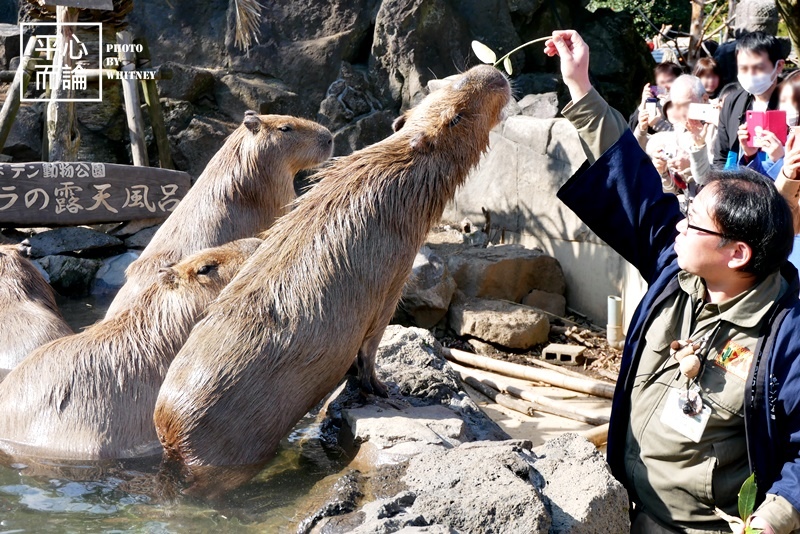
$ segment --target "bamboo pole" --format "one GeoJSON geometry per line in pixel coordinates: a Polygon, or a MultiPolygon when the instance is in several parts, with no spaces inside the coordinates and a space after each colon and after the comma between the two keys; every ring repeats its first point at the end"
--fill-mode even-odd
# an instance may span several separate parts
{"type": "Polygon", "coordinates": [[[70,24],[78,21],[78,9],[57,5],[57,22],[62,23],[58,28],[56,51],[54,56],[50,92],[50,100],[48,104],[46,115],[48,156],[48,161],[76,161],[80,140],[75,113],[75,103],[71,101],[64,101],[73,97],[74,91],[71,84],[64,84],[64,70],[72,70],[74,63],[66,49],[72,37],[74,27],[70,24]]]}
{"type": "Polygon", "coordinates": [[[578,433],[583,437],[589,441],[597,447],[599,447],[608,442],[608,437],[609,425],[607,422],[606,424],[598,426],[594,428],[578,433]]]}
{"type": "Polygon", "coordinates": [[[39,53],[36,48],[36,37],[31,37],[26,46],[21,60],[19,69],[15,73],[12,83],[6,95],[6,99],[0,112],[0,151],[4,146],[19,110],[21,99],[30,81],[39,53]]]}
{"type": "Polygon", "coordinates": [[[530,390],[517,386],[500,376],[490,374],[451,363],[451,365],[465,381],[470,377],[476,379],[486,386],[498,391],[526,401],[530,404],[534,410],[594,425],[601,425],[609,422],[609,416],[589,414],[573,407],[566,406],[563,401],[558,401],[536,393],[530,390]]]}
{"type": "MultiPolygon", "coordinates": [[[[148,79],[141,82],[142,87],[150,118],[151,125],[156,141],[158,151],[160,167],[167,169],[175,169],[171,157],[171,151],[163,115],[160,104],[157,87],[155,80],[148,79]]],[[[149,65],[151,58],[149,48],[146,39],[134,39],[134,43],[141,44],[143,50],[139,53],[138,57],[145,65],[149,65]]]]}
{"type": "Polygon", "coordinates": [[[483,383],[475,377],[467,375],[463,375],[462,380],[467,384],[497,404],[508,409],[533,417],[535,409],[530,404],[525,401],[500,392],[489,386],[483,383]]]}
{"type": "Polygon", "coordinates": [[[606,398],[613,399],[615,386],[587,378],[580,379],[562,374],[548,369],[539,369],[496,360],[455,349],[444,348],[443,353],[448,360],[477,368],[495,372],[506,376],[547,383],[562,388],[606,398]]]}
{"type": "MultiPolygon", "coordinates": [[[[133,164],[137,166],[148,166],[148,161],[146,145],[144,139],[144,127],[136,81],[132,79],[121,79],[128,127],[130,135],[133,164]]],[[[131,35],[128,31],[117,32],[117,43],[121,45],[118,55],[120,60],[120,71],[132,71],[136,68],[131,35]]]]}

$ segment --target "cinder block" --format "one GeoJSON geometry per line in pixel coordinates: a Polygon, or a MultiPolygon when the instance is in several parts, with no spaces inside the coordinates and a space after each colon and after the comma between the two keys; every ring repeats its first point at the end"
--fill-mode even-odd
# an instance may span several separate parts
{"type": "Polygon", "coordinates": [[[581,364],[586,360],[583,354],[585,347],[573,345],[561,344],[553,343],[544,348],[540,356],[541,359],[550,363],[573,366],[581,364]]]}

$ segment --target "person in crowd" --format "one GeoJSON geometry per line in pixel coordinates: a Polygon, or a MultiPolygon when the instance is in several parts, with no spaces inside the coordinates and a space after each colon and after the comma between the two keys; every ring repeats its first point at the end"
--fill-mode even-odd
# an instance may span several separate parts
{"type": "Polygon", "coordinates": [[[736,51],[738,78],[741,90],[727,97],[721,110],[714,152],[713,164],[721,167],[726,166],[731,167],[731,161],[737,161],[740,145],[738,132],[740,127],[745,121],[746,111],[751,110],[764,111],[778,109],[778,93],[776,89],[785,61],[783,54],[783,48],[775,37],[762,32],[752,32],[737,40],[736,51]]]}
{"type": "Polygon", "coordinates": [[[683,73],[680,65],[672,62],[661,62],[654,69],[655,85],[647,84],[643,88],[640,105],[629,118],[629,125],[634,132],[641,123],[643,113],[647,114],[646,119],[648,127],[647,133],[651,134],[661,131],[672,131],[672,124],[667,121],[663,109],[663,103],[668,100],[671,86],[675,79],[683,73]],[[654,98],[658,100],[654,113],[647,113],[647,101],[654,98]]]}
{"type": "MultiPolygon", "coordinates": [[[[548,56],[559,56],[562,76],[572,100],[561,112],[575,126],[588,161],[556,194],[603,240],[636,268],[649,285],[627,332],[609,427],[608,458],[613,475],[624,484],[632,501],[632,534],[727,533],[732,528],[716,514],[717,508],[733,516],[738,515],[738,490],[751,473],[755,473],[757,492],[755,512],[745,519],[748,527],[763,529],[764,534],[787,534],[800,527],[800,338],[796,333],[800,316],[798,271],[786,261],[793,243],[793,212],[771,180],[745,167],[731,172],[712,169],[705,184],[682,214],[676,197],[662,192],[653,164],[640,147],[622,116],[605,102],[589,81],[589,48],[576,31],[555,31],[543,49],[548,56]]],[[[784,161],[788,179],[797,180],[800,156],[784,161]]]]}
{"type": "Polygon", "coordinates": [[[713,58],[707,57],[698,59],[691,73],[700,79],[708,96],[709,100],[716,100],[722,87],[719,69],[713,58]]]}

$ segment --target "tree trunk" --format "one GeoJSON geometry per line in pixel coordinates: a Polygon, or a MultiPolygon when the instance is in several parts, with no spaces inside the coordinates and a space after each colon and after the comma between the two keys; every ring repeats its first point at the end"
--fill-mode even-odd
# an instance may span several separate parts
{"type": "MultiPolygon", "coordinates": [[[[68,53],[64,53],[72,37],[74,26],[64,25],[59,28],[55,57],[53,59],[53,69],[55,86],[51,88],[51,99],[47,107],[46,120],[49,152],[48,161],[76,161],[80,139],[77,127],[74,103],[61,101],[62,99],[73,98],[74,92],[70,84],[66,90],[62,83],[62,72],[66,69],[72,69],[75,64],[68,53]]],[[[57,22],[62,23],[78,22],[78,11],[74,8],[57,6],[57,22]]]]}
{"type": "Polygon", "coordinates": [[[789,35],[796,53],[800,54],[800,0],[777,0],[777,7],[782,18],[786,23],[789,35]]]}
{"type": "Polygon", "coordinates": [[[692,0],[692,11],[690,31],[690,41],[687,62],[689,67],[693,68],[700,54],[703,40],[705,15],[705,0],[692,0]]]}

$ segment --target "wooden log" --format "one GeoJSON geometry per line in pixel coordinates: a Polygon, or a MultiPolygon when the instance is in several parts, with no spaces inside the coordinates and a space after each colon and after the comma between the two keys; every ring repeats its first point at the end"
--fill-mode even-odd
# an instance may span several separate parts
{"type": "Polygon", "coordinates": [[[0,226],[24,227],[35,226],[70,225],[123,221],[168,216],[190,189],[190,176],[185,172],[153,168],[90,162],[52,163],[39,162],[35,163],[0,163],[0,226]]]}
{"type": "Polygon", "coordinates": [[[20,106],[20,101],[26,90],[35,67],[36,62],[39,52],[36,48],[36,41],[35,37],[31,37],[26,46],[21,61],[20,67],[15,73],[11,86],[8,90],[4,104],[0,112],[0,151],[4,147],[20,106]]]}
{"type": "Polygon", "coordinates": [[[599,447],[608,442],[608,437],[609,425],[607,422],[606,424],[598,426],[592,429],[578,433],[597,447],[599,447]]]}
{"type": "Polygon", "coordinates": [[[566,389],[606,398],[613,399],[614,386],[588,378],[580,379],[562,374],[548,369],[539,369],[501,361],[455,349],[444,348],[443,353],[448,360],[477,368],[496,372],[511,377],[520,378],[525,380],[542,382],[566,389]]]}
{"type": "Polygon", "coordinates": [[[497,404],[511,410],[530,416],[534,415],[534,408],[528,403],[522,400],[500,392],[483,383],[479,380],[471,376],[465,376],[461,379],[467,384],[487,397],[497,404]]]}
{"type": "Polygon", "coordinates": [[[52,80],[56,82],[54,87],[50,87],[50,100],[47,106],[46,119],[47,152],[49,161],[76,161],[80,140],[75,112],[75,102],[66,100],[73,98],[74,91],[71,85],[62,84],[64,70],[73,68],[74,62],[66,50],[74,32],[74,25],[70,24],[78,21],[78,11],[74,8],[58,6],[56,19],[58,23],[56,53],[53,59],[53,75],[52,80]]]}
{"type": "Polygon", "coordinates": [[[451,363],[450,365],[456,370],[465,382],[467,377],[471,377],[479,381],[486,386],[498,391],[526,401],[530,404],[534,410],[594,425],[601,425],[609,422],[609,417],[604,415],[596,415],[587,413],[574,407],[568,406],[565,402],[552,399],[515,385],[497,375],[491,376],[490,374],[451,363]]]}
{"type": "MultiPolygon", "coordinates": [[[[131,150],[134,166],[148,166],[147,150],[144,138],[144,127],[136,81],[132,79],[121,79],[127,121],[131,143],[131,150]]],[[[120,70],[124,72],[136,70],[135,55],[132,49],[132,39],[129,31],[117,32],[117,43],[121,45],[118,54],[120,62],[120,70]]]]}
{"type": "MultiPolygon", "coordinates": [[[[149,114],[151,126],[156,140],[159,157],[160,168],[173,169],[174,167],[171,156],[171,150],[163,115],[160,104],[156,82],[152,79],[147,79],[141,81],[143,91],[149,114]]],[[[151,58],[149,49],[146,39],[134,39],[134,43],[141,45],[142,50],[137,57],[146,64],[150,64],[151,58]]]]}

